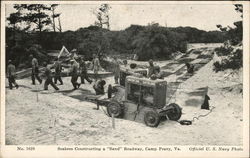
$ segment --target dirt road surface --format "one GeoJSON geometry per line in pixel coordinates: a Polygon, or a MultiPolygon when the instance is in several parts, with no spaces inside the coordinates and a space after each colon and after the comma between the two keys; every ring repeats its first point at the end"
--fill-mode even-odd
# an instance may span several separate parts
{"type": "MultiPolygon", "coordinates": [[[[31,80],[28,78],[16,81],[20,84],[20,89],[14,90],[6,89],[6,116],[5,120],[6,144],[23,145],[242,145],[243,130],[242,109],[242,70],[239,73],[230,71],[220,72],[216,73],[212,71],[212,60],[192,76],[180,85],[172,101],[178,103],[183,109],[183,114],[181,119],[193,120],[195,116],[200,118],[194,120],[193,124],[188,126],[181,125],[177,122],[168,120],[161,122],[157,128],[148,127],[144,124],[121,119],[115,119],[116,128],[112,129],[111,118],[106,115],[105,109],[93,110],[96,105],[83,99],[82,96],[94,93],[92,86],[87,83],[83,84],[77,91],[71,91],[72,87],[69,77],[63,78],[65,84],[59,86],[60,90],[58,93],[50,86],[48,91],[43,91],[43,85],[31,85],[31,80]],[[197,95],[194,91],[202,87],[207,87],[212,111],[200,109],[200,105],[194,105],[191,99],[197,95]],[[201,115],[205,115],[209,113],[206,117],[198,117],[201,115]]],[[[113,77],[105,78],[109,83],[113,83],[113,77]]]]}

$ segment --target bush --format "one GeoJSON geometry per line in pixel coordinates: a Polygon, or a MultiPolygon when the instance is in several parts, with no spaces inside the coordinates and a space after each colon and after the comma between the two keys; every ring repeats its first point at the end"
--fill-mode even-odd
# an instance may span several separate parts
{"type": "Polygon", "coordinates": [[[139,56],[138,60],[143,61],[145,61],[151,59],[163,59],[161,60],[167,59],[171,59],[173,53],[179,51],[183,53],[185,53],[187,49],[187,44],[186,35],[184,34],[175,32],[166,28],[154,25],[152,26],[147,26],[144,31],[139,32],[137,36],[135,36],[133,41],[132,44],[134,48],[134,52],[139,56]]]}
{"type": "Polygon", "coordinates": [[[216,52],[218,56],[226,56],[230,54],[233,50],[234,49],[230,46],[223,46],[216,48],[215,51],[216,52]]]}
{"type": "Polygon", "coordinates": [[[243,65],[243,51],[240,49],[235,50],[237,51],[232,51],[229,56],[221,61],[221,63],[219,62],[218,61],[213,64],[214,68],[212,69],[217,72],[219,71],[223,71],[227,69],[233,69],[233,70],[241,68],[243,65]]]}

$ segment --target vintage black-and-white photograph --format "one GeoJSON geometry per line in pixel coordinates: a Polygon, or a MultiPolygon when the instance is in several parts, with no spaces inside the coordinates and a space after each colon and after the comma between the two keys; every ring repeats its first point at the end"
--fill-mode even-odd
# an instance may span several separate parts
{"type": "Polygon", "coordinates": [[[242,4],[234,3],[220,5],[216,4],[179,4],[122,2],[100,2],[81,4],[57,3],[17,3],[13,2],[4,5],[5,13],[5,52],[1,52],[5,57],[5,70],[1,76],[5,81],[5,115],[5,145],[212,145],[243,146],[243,111],[243,12],[244,8],[242,4]]]}

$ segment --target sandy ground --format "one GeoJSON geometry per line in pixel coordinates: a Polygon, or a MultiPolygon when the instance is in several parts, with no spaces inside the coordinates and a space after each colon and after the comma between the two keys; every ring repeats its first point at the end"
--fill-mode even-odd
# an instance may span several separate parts
{"type": "MultiPolygon", "coordinates": [[[[151,128],[141,123],[120,119],[115,119],[116,129],[111,129],[111,118],[106,115],[105,109],[94,110],[95,104],[84,100],[82,96],[94,93],[92,86],[87,83],[74,92],[72,88],[69,77],[63,78],[65,84],[59,86],[60,90],[59,92],[54,91],[52,87],[49,87],[49,91],[43,91],[43,85],[32,85],[29,78],[16,81],[20,84],[20,89],[14,90],[6,89],[6,144],[33,145],[53,145],[57,144],[64,145],[242,145],[243,130],[242,109],[242,95],[240,91],[242,88],[242,71],[238,73],[230,71],[216,73],[212,71],[212,61],[203,67],[193,76],[180,85],[175,96],[172,98],[172,102],[176,102],[182,107],[183,113],[181,119],[193,120],[194,116],[200,118],[195,119],[192,125],[186,126],[181,125],[177,122],[164,120],[157,128],[151,128]],[[211,113],[207,110],[201,110],[199,105],[193,104],[192,100],[196,95],[197,89],[208,86],[208,94],[210,98],[211,113]],[[206,117],[199,117],[201,115],[205,115],[209,113],[206,117]]],[[[107,78],[108,83],[113,83],[113,77],[107,78]]]]}

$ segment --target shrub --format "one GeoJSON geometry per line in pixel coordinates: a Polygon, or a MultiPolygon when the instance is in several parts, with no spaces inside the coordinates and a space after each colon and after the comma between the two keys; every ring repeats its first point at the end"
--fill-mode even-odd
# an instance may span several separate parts
{"type": "Polygon", "coordinates": [[[213,64],[214,68],[212,69],[217,72],[219,71],[223,71],[227,69],[238,69],[242,67],[243,65],[243,53],[241,49],[237,49],[236,51],[232,51],[228,57],[222,60],[221,63],[219,62],[218,61],[213,64]]]}
{"type": "Polygon", "coordinates": [[[226,56],[230,54],[233,50],[234,49],[230,46],[223,46],[216,48],[215,51],[216,52],[218,56],[226,56]]]}

